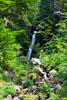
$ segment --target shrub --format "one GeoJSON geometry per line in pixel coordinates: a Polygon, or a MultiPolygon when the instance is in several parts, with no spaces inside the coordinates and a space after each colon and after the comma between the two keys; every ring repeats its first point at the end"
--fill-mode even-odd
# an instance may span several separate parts
{"type": "Polygon", "coordinates": [[[9,77],[7,76],[6,78],[5,73],[4,71],[1,75],[3,80],[7,82],[11,82],[11,77],[9,77]]]}
{"type": "Polygon", "coordinates": [[[16,91],[16,90],[9,86],[7,86],[4,90],[3,95],[2,93],[3,97],[3,98],[7,97],[10,93],[13,97],[14,95],[16,91]]]}
{"type": "Polygon", "coordinates": [[[0,85],[0,100],[4,99],[3,98],[2,93],[3,95],[3,89],[0,85]]]}
{"type": "Polygon", "coordinates": [[[47,69],[47,70],[56,69],[58,70],[59,69],[66,64],[66,58],[67,60],[66,55],[62,54],[64,53],[59,52],[57,53],[47,54],[47,52],[42,52],[40,56],[40,60],[41,59],[43,64],[46,65],[50,64],[49,65],[47,69]]]}
{"type": "Polygon", "coordinates": [[[10,93],[13,97],[16,91],[15,89],[11,87],[11,84],[7,85],[5,84],[7,83],[3,84],[4,85],[0,87],[0,100],[3,100],[3,98],[6,98],[10,93]]]}
{"type": "Polygon", "coordinates": [[[59,77],[61,81],[65,81],[67,78],[67,65],[63,65],[65,66],[61,66],[63,67],[58,71],[57,76],[58,77],[59,77]]]}
{"type": "Polygon", "coordinates": [[[67,97],[67,81],[64,81],[64,82],[61,89],[57,89],[55,93],[59,96],[62,97],[67,97]]]}
{"type": "Polygon", "coordinates": [[[58,88],[57,90],[56,88],[55,94],[60,96],[59,97],[63,96],[62,95],[62,90],[58,88]]]}
{"type": "Polygon", "coordinates": [[[43,85],[39,87],[39,91],[46,94],[50,94],[50,90],[51,92],[49,85],[45,84],[43,84],[43,85]]]}
{"type": "Polygon", "coordinates": [[[33,80],[37,78],[37,74],[36,73],[32,73],[31,72],[30,77],[32,77],[33,80]]]}
{"type": "Polygon", "coordinates": [[[0,64],[3,69],[7,69],[12,66],[9,65],[10,61],[11,61],[16,57],[17,51],[18,53],[21,47],[20,45],[15,43],[15,34],[13,32],[9,32],[11,31],[5,28],[1,27],[0,28],[0,64]]]}
{"type": "Polygon", "coordinates": [[[59,100],[59,99],[55,94],[51,93],[51,95],[49,99],[46,100],[59,100]]]}
{"type": "Polygon", "coordinates": [[[29,79],[28,79],[24,81],[23,88],[28,88],[33,85],[33,82],[29,79]]]}

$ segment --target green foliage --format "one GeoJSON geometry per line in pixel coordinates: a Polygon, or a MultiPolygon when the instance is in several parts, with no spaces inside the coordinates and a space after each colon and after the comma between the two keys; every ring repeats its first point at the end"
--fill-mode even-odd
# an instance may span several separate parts
{"type": "Polygon", "coordinates": [[[36,26],[37,24],[36,28],[37,26],[37,39],[36,43],[40,43],[40,47],[42,47],[43,48],[45,43],[48,41],[49,41],[53,34],[52,32],[53,24],[53,14],[51,4],[50,6],[50,1],[48,0],[41,0],[40,9],[40,11],[36,21],[36,26]]]}
{"type": "Polygon", "coordinates": [[[23,29],[21,30],[16,31],[17,36],[16,37],[16,41],[21,44],[22,48],[22,52],[24,55],[25,51],[26,53],[28,49],[30,42],[29,44],[30,40],[29,42],[29,36],[26,31],[26,30],[23,29]]]}
{"type": "Polygon", "coordinates": [[[59,100],[67,100],[67,98],[62,98],[59,100]]]}
{"type": "Polygon", "coordinates": [[[67,78],[67,64],[66,66],[62,66],[60,70],[58,71],[57,76],[61,79],[59,80],[65,81],[67,78]],[[60,76],[60,74],[61,74],[61,75],[60,76]]]}
{"type": "MultiPolygon", "coordinates": [[[[56,75],[54,77],[59,79],[59,81],[63,81],[63,84],[61,89],[57,89],[55,92],[61,99],[59,100],[67,100],[66,96],[67,98],[67,81],[66,83],[67,75],[67,33],[67,0],[57,0],[56,2],[57,7],[59,7],[63,8],[63,12],[60,16],[62,15],[62,20],[59,22],[54,19],[52,4],[50,4],[50,0],[4,0],[0,0],[0,24],[4,26],[5,22],[4,19],[4,17],[6,17],[8,21],[7,23],[7,27],[5,28],[1,26],[0,27],[0,81],[4,80],[7,81],[11,82],[12,79],[15,83],[20,83],[23,76],[29,75],[30,70],[32,70],[32,64],[28,61],[27,61],[26,57],[23,56],[23,54],[26,55],[30,43],[29,36],[27,30],[27,25],[32,26],[32,24],[33,22],[36,27],[37,31],[37,36],[36,38],[37,40],[33,50],[33,55],[39,57],[39,54],[42,62],[45,66],[48,65],[47,71],[48,70],[55,69],[58,71],[56,75]],[[8,70],[8,72],[12,72],[16,75],[12,78],[5,77],[4,73],[5,71],[3,70],[8,70]],[[39,7],[40,5],[40,9],[39,7]],[[57,21],[57,25],[56,23],[57,21]],[[40,51],[41,49],[41,53],[40,51]]],[[[15,90],[14,90],[9,86],[5,87],[0,87],[0,98],[1,100],[10,94],[13,96],[14,96],[15,90]]],[[[40,86],[39,91],[45,94],[49,94],[52,96],[48,99],[51,100],[58,100],[57,96],[51,93],[50,87],[46,84],[42,84],[44,85],[40,86]]],[[[28,79],[29,80],[25,80],[23,87],[26,88],[28,88],[33,85],[33,83],[32,81],[28,79]]],[[[38,78],[36,77],[38,76],[34,73],[32,73],[31,76],[34,79],[38,78]]],[[[52,1],[54,0],[51,0],[52,1]]]]}
{"type": "Polygon", "coordinates": [[[56,80],[56,76],[59,80],[59,81],[63,81],[65,83],[63,84],[61,89],[57,89],[55,93],[57,95],[60,97],[67,97],[67,91],[66,93],[67,89],[66,90],[67,86],[67,82],[66,84],[67,74],[67,61],[66,63],[67,59],[67,33],[66,35],[67,31],[67,23],[66,25],[67,21],[66,12],[62,14],[64,15],[62,20],[58,23],[56,24],[57,28],[56,31],[57,31],[56,35],[53,35],[52,39],[48,42],[46,43],[44,49],[45,49],[45,53],[42,49],[40,56],[40,60],[41,59],[44,65],[48,65],[48,66],[47,70],[54,69],[58,70],[57,74],[54,76],[56,80]]]}
{"type": "Polygon", "coordinates": [[[40,47],[40,43],[38,43],[34,45],[32,54],[34,58],[35,57],[39,57],[40,53],[39,50],[40,52],[42,48],[40,47]]]}
{"type": "Polygon", "coordinates": [[[49,99],[46,100],[59,100],[59,99],[55,94],[51,93],[51,94],[49,99]]]}
{"type": "Polygon", "coordinates": [[[20,45],[21,45],[23,50],[22,51],[22,52],[25,56],[28,49],[29,43],[29,36],[27,30],[27,25],[31,26],[33,21],[37,14],[39,10],[38,9],[40,8],[38,8],[40,1],[41,0],[31,0],[33,1],[29,0],[23,0],[25,1],[21,0],[22,1],[18,0],[2,0],[4,1],[0,0],[0,10],[1,14],[0,19],[0,24],[4,26],[5,22],[4,18],[7,18],[8,22],[7,23],[7,28],[6,26],[7,30],[9,27],[9,30],[10,28],[12,35],[14,30],[15,32],[13,33],[17,34],[18,33],[17,37],[16,38],[16,42],[20,43],[20,45]]]}
{"type": "Polygon", "coordinates": [[[61,89],[56,89],[55,93],[59,96],[62,97],[67,97],[67,82],[65,80],[64,82],[61,89]]]}
{"type": "Polygon", "coordinates": [[[6,1],[8,0],[2,0],[4,1],[0,0],[0,5],[1,17],[0,18],[4,19],[4,17],[7,17],[8,21],[8,26],[11,28],[15,30],[23,28],[22,27],[22,25],[24,29],[25,28],[27,23],[28,24],[31,26],[31,23],[33,19],[33,15],[35,18],[35,14],[38,13],[35,11],[38,11],[38,5],[40,1],[41,0],[37,1],[39,0],[31,0],[33,1],[29,0],[23,0],[25,1],[21,0],[22,1],[18,0],[10,0],[6,1]]]}
{"type": "Polygon", "coordinates": [[[0,79],[2,79],[7,82],[9,82],[13,81],[18,84],[22,83],[21,82],[22,77],[26,76],[29,72],[31,69],[31,63],[30,65],[29,61],[27,61],[26,57],[22,57],[24,56],[20,57],[17,57],[10,61],[9,64],[10,67],[8,69],[8,73],[14,73],[14,76],[13,77],[9,76],[5,76],[5,70],[4,72],[2,68],[1,71],[2,69],[2,74],[1,72],[0,76],[1,74],[0,79]],[[29,64],[26,64],[27,63],[29,64]]]}
{"type": "Polygon", "coordinates": [[[14,34],[7,29],[2,27],[0,27],[0,33],[1,31],[0,36],[0,63],[3,68],[6,67],[10,66],[9,65],[9,62],[16,57],[16,54],[19,49],[21,46],[20,45],[15,43],[15,39],[14,34]]]}
{"type": "Polygon", "coordinates": [[[36,73],[32,73],[31,72],[30,77],[32,77],[33,80],[37,78],[37,74],[36,73]]]}
{"type": "Polygon", "coordinates": [[[2,80],[3,82],[3,80],[7,82],[11,82],[12,78],[7,76],[6,78],[5,73],[6,72],[2,72],[1,76],[2,80]]]}
{"type": "Polygon", "coordinates": [[[14,95],[14,94],[16,91],[11,87],[7,86],[4,90],[3,96],[4,98],[8,96],[10,93],[13,97],[14,95]]]}
{"type": "Polygon", "coordinates": [[[31,63],[30,65],[29,61],[27,61],[26,57],[22,56],[21,57],[17,57],[10,62],[11,67],[9,68],[14,72],[15,76],[13,78],[17,84],[20,84],[22,77],[27,75],[31,69],[31,63]]]}
{"type": "MultiPolygon", "coordinates": [[[[49,65],[47,69],[50,70],[51,68],[58,69],[59,69],[64,66],[66,68],[65,66],[67,66],[66,61],[67,58],[66,55],[65,55],[62,53],[61,52],[48,54],[47,52],[44,53],[43,51],[40,56],[40,59],[42,59],[42,63],[46,65],[50,64],[49,65]]],[[[62,70],[62,69],[61,68],[61,70],[62,70]]]]}
{"type": "Polygon", "coordinates": [[[45,94],[50,94],[50,90],[51,92],[50,87],[50,86],[46,84],[44,84],[39,87],[39,91],[45,94]]]}
{"type": "Polygon", "coordinates": [[[59,95],[60,98],[63,94],[61,93],[63,93],[62,90],[58,88],[55,92],[56,95],[59,95]]]}
{"type": "Polygon", "coordinates": [[[56,31],[57,31],[56,35],[53,35],[52,39],[48,42],[46,43],[44,48],[46,52],[41,55],[41,60],[43,57],[43,60],[44,64],[48,64],[49,62],[49,66],[53,68],[59,68],[60,70],[61,67],[66,65],[66,61],[67,57],[66,58],[67,54],[66,52],[67,50],[67,45],[66,40],[67,42],[67,36],[66,31],[67,33],[67,27],[66,29],[67,25],[66,23],[67,21],[66,17],[65,19],[66,15],[66,11],[63,15],[64,15],[64,19],[60,21],[60,22],[56,24],[57,28],[56,31]]]}
{"type": "Polygon", "coordinates": [[[0,87],[0,100],[4,99],[3,98],[2,93],[3,95],[3,90],[1,86],[0,87]]]}
{"type": "Polygon", "coordinates": [[[33,82],[29,79],[27,79],[24,81],[23,88],[28,88],[33,85],[33,82]]]}
{"type": "Polygon", "coordinates": [[[6,98],[10,93],[13,97],[16,92],[17,91],[8,85],[6,86],[0,87],[0,97],[3,98],[1,99],[6,98]]]}

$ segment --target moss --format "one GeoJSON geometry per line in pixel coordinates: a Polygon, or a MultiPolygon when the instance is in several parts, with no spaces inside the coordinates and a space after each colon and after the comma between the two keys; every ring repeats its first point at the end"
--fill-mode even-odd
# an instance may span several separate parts
{"type": "Polygon", "coordinates": [[[39,87],[39,91],[45,94],[50,94],[51,90],[50,91],[50,86],[46,84],[44,84],[39,87]]]}
{"type": "MultiPolygon", "coordinates": [[[[16,90],[9,86],[3,86],[1,87],[0,88],[0,98],[1,98],[6,98],[10,93],[13,97],[14,95],[16,91],[16,90]]],[[[1,100],[2,100],[3,99],[1,99],[1,100]]]]}
{"type": "Polygon", "coordinates": [[[33,85],[33,82],[29,79],[25,80],[25,81],[23,85],[23,88],[28,88],[33,85]]]}

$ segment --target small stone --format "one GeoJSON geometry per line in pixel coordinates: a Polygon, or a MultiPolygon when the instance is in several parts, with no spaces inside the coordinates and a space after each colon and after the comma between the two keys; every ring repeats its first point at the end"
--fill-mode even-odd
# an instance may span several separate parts
{"type": "Polygon", "coordinates": [[[14,73],[12,71],[11,73],[7,71],[5,71],[5,76],[8,77],[14,77],[14,73]]]}
{"type": "Polygon", "coordinates": [[[14,97],[13,100],[20,100],[20,98],[18,97],[14,97]]]}

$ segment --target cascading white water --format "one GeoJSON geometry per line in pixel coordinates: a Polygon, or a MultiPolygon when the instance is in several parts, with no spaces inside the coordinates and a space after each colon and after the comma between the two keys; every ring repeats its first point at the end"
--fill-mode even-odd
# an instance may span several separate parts
{"type": "Polygon", "coordinates": [[[32,41],[28,51],[27,54],[27,59],[30,60],[32,52],[33,47],[35,43],[36,35],[36,31],[34,31],[34,33],[32,37],[32,41]]]}
{"type": "Polygon", "coordinates": [[[56,6],[56,0],[54,0],[54,6],[56,6]]]}

